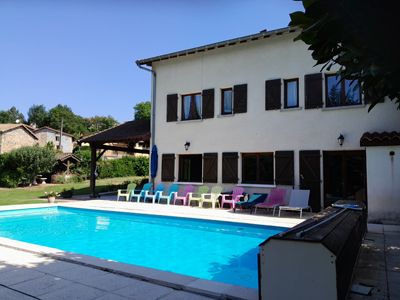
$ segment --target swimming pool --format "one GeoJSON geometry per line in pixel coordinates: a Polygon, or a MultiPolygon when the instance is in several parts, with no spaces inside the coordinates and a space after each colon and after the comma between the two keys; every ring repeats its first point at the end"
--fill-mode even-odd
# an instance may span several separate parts
{"type": "Polygon", "coordinates": [[[286,230],[286,228],[194,219],[95,210],[61,207],[26,209],[0,212],[0,236],[26,242],[97,257],[181,274],[211,280],[247,287],[258,288],[257,261],[258,245],[270,236],[286,230]]]}

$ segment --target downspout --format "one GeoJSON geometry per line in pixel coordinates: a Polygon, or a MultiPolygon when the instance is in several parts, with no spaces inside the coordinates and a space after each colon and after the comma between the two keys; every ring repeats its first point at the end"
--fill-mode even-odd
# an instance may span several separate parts
{"type": "MultiPolygon", "coordinates": [[[[150,144],[150,148],[151,150],[154,144],[155,146],[155,114],[156,94],[156,72],[152,69],[144,67],[140,65],[139,61],[136,61],[136,64],[139,68],[152,73],[152,80],[151,101],[151,126],[150,130],[151,130],[150,144]]],[[[151,174],[150,177],[150,181],[153,185],[153,189],[154,187],[154,178],[151,178],[151,174]]]]}

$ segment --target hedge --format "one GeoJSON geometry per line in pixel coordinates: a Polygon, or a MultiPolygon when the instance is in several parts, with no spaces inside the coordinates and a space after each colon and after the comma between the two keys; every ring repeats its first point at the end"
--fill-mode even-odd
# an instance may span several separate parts
{"type": "Polygon", "coordinates": [[[98,178],[111,178],[115,177],[138,176],[147,176],[149,172],[149,157],[127,157],[129,156],[118,159],[100,161],[98,168],[98,178]]]}

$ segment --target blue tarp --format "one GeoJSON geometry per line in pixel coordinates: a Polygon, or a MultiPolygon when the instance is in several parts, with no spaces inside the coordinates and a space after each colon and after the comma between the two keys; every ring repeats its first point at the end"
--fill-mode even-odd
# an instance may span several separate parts
{"type": "Polygon", "coordinates": [[[151,177],[154,178],[155,178],[157,174],[158,162],[158,153],[157,146],[155,145],[153,145],[151,152],[151,177]]]}

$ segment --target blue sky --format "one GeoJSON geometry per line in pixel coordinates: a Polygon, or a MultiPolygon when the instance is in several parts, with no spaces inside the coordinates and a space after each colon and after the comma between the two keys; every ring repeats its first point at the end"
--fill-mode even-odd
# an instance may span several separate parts
{"type": "Polygon", "coordinates": [[[290,12],[302,9],[301,2],[286,0],[142,0],[0,0],[0,111],[15,106],[25,115],[32,104],[44,104],[48,109],[60,103],[70,106],[74,112],[85,117],[97,115],[111,115],[121,122],[133,119],[133,106],[138,102],[150,99],[150,77],[148,73],[137,68],[134,62],[140,59],[258,32],[263,29],[269,30],[287,26],[290,12]]]}

